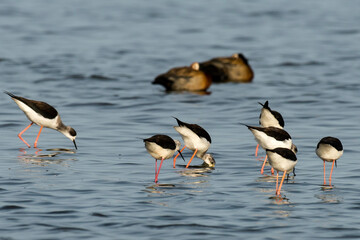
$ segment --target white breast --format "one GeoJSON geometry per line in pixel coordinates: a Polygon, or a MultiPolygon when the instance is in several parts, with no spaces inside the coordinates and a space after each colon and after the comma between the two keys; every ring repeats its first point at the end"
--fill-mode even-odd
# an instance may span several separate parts
{"type": "Polygon", "coordinates": [[[151,142],[145,142],[145,146],[150,155],[154,158],[159,160],[163,158],[166,159],[171,158],[174,154],[175,150],[167,149],[165,149],[161,147],[155,143],[151,142]]]}
{"type": "Polygon", "coordinates": [[[341,151],[339,151],[335,148],[328,144],[321,144],[320,143],[319,148],[316,149],[316,154],[322,159],[326,161],[332,162],[331,161],[339,159],[342,155],[343,154],[343,150],[341,151]]]}
{"type": "Polygon", "coordinates": [[[262,108],[261,113],[260,123],[262,127],[272,127],[283,128],[279,123],[278,121],[271,112],[267,109],[262,108]]]}
{"type": "Polygon", "coordinates": [[[279,171],[286,171],[288,172],[294,168],[297,162],[298,161],[295,161],[289,160],[274,152],[268,151],[267,152],[267,153],[269,160],[270,165],[276,170],[279,171]]]}
{"type": "Polygon", "coordinates": [[[283,141],[279,141],[274,138],[267,135],[264,132],[253,129],[252,132],[253,133],[256,140],[263,149],[274,149],[280,147],[286,148],[290,149],[292,145],[292,141],[291,139],[287,139],[283,141]]]}

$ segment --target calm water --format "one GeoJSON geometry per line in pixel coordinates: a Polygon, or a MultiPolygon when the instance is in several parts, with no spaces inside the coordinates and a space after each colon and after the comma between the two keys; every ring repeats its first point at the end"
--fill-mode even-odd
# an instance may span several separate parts
{"type": "MultiPolygon", "coordinates": [[[[28,120],[7,95],[0,94],[1,165],[0,172],[0,239],[220,239],[302,239],[307,238],[332,239],[360,239],[359,117],[360,99],[360,28],[359,1],[273,1],[269,2],[232,0],[226,1],[205,0],[195,1],[45,1],[1,1],[0,6],[0,66],[1,88],[25,97],[46,101],[58,109],[64,122],[78,130],[78,151],[74,152],[72,142],[56,131],[44,129],[39,141],[40,151],[26,148],[16,135],[28,124],[28,120]],[[299,150],[296,177],[283,186],[284,201],[270,199],[275,193],[275,178],[258,174],[261,164],[254,156],[255,144],[252,134],[239,122],[256,125],[261,107],[258,103],[267,100],[272,108],[282,113],[288,130],[299,150]],[[203,61],[213,57],[230,55],[236,52],[244,52],[256,72],[253,84],[219,84],[211,86],[209,96],[186,93],[166,94],[161,87],[150,84],[154,77],[172,67],[188,65],[194,61],[203,61]],[[170,161],[165,162],[159,177],[161,186],[154,186],[154,161],[146,151],[141,139],[160,133],[181,139],[172,127],[176,122],[172,116],[191,123],[197,123],[207,129],[214,141],[210,149],[217,161],[216,169],[185,169],[181,160],[174,170],[170,161]],[[341,138],[345,152],[333,174],[334,190],[322,190],[322,162],[314,152],[318,140],[329,135],[341,138]]],[[[22,136],[32,144],[39,128],[34,125],[22,136]]],[[[192,164],[202,164],[201,159],[195,159],[192,164]]],[[[188,160],[192,153],[185,151],[188,160]]]]}

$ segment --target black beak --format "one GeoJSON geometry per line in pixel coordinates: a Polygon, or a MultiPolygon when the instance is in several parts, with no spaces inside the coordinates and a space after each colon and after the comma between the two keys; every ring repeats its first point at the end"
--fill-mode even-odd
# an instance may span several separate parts
{"type": "Polygon", "coordinates": [[[335,159],[335,165],[337,168],[337,161],[335,159]]]}
{"type": "Polygon", "coordinates": [[[185,163],[185,160],[181,152],[180,151],[179,149],[178,151],[180,155],[184,161],[185,163]]]}
{"type": "Polygon", "coordinates": [[[77,146],[74,138],[73,142],[76,149],[77,151],[77,146]]]}

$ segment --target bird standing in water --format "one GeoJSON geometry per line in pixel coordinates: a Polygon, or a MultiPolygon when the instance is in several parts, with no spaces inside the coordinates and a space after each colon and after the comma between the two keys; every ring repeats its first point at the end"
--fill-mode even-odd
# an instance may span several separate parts
{"type": "Polygon", "coordinates": [[[335,164],[336,166],[336,162],[343,154],[343,147],[341,141],[337,138],[328,136],[321,139],[317,145],[316,152],[317,156],[323,160],[324,172],[324,186],[326,185],[325,170],[325,162],[332,162],[332,166],[331,171],[329,178],[329,185],[331,188],[331,179],[334,166],[335,164]]]}
{"type": "MultiPolygon", "coordinates": [[[[181,154],[179,150],[181,145],[180,141],[176,140],[174,140],[170,137],[166,135],[161,135],[159,134],[143,140],[145,144],[145,147],[151,156],[155,158],[155,183],[159,182],[158,181],[158,177],[164,160],[170,158],[174,155],[175,151],[179,151],[179,154],[181,154]],[[159,168],[157,168],[157,160],[161,160],[161,162],[159,168]]],[[[181,157],[183,157],[182,154],[181,157]]]]}
{"type": "Polygon", "coordinates": [[[77,147],[75,140],[77,134],[75,130],[69,126],[64,125],[56,109],[50,105],[44,102],[32,100],[27,99],[22,97],[16,96],[14,94],[5,91],[6,94],[10,96],[24,113],[31,122],[25,129],[18,134],[18,136],[28,147],[32,147],[22,138],[22,134],[31,126],[35,123],[41,127],[36,138],[34,145],[35,148],[37,148],[37,143],[41,132],[43,127],[50,128],[58,131],[63,134],[73,142],[76,149],[77,147]]]}
{"type": "MultiPolygon", "coordinates": [[[[191,124],[183,122],[176,118],[178,125],[173,128],[178,132],[179,132],[182,137],[184,142],[184,146],[180,152],[182,152],[186,147],[195,152],[194,153],[186,166],[188,168],[195,155],[201,159],[210,167],[215,167],[215,160],[211,154],[205,154],[209,148],[211,144],[211,138],[209,134],[200,126],[196,124],[191,124]]],[[[174,167],[175,169],[176,159],[178,155],[174,159],[174,167]]]]}
{"type": "Polygon", "coordinates": [[[274,149],[266,149],[267,157],[268,155],[270,165],[277,171],[276,190],[276,196],[280,196],[280,193],[286,174],[294,168],[297,163],[297,159],[295,153],[291,150],[287,148],[276,148],[274,149]],[[279,171],[283,171],[283,176],[280,184],[278,187],[278,183],[279,171]]]}

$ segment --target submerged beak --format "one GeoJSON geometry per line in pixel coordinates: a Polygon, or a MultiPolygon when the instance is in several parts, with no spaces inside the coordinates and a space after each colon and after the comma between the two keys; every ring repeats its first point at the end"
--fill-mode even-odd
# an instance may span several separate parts
{"type": "Polygon", "coordinates": [[[180,155],[184,161],[185,163],[185,160],[181,152],[180,151],[179,149],[178,151],[180,155]]]}
{"type": "Polygon", "coordinates": [[[76,149],[77,151],[77,146],[74,138],[73,142],[76,149]]]}

